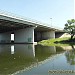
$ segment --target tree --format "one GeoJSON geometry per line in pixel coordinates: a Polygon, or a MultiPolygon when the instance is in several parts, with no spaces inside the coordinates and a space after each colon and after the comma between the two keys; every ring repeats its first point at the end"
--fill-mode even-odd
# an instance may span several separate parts
{"type": "Polygon", "coordinates": [[[73,37],[75,34],[75,20],[73,19],[69,20],[67,20],[67,23],[65,25],[64,30],[71,35],[71,39],[73,39],[73,37]]]}

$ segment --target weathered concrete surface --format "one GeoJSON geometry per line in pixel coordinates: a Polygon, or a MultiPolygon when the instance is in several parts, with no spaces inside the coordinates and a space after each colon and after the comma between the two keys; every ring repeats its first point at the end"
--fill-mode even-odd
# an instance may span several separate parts
{"type": "Polygon", "coordinates": [[[30,28],[21,29],[16,31],[14,31],[15,37],[14,43],[34,43],[34,27],[30,27],[30,28]]]}
{"type": "Polygon", "coordinates": [[[34,32],[35,34],[34,35],[35,41],[47,40],[48,39],[55,38],[55,31],[42,31],[44,32],[40,31],[34,32]]]}

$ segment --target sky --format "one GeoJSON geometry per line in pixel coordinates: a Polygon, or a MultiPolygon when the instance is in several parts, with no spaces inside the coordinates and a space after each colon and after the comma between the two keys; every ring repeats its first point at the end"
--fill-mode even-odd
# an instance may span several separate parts
{"type": "Polygon", "coordinates": [[[24,17],[28,19],[30,19],[41,22],[42,23],[46,23],[50,25],[51,26],[59,28],[64,28],[64,24],[68,21],[67,20],[75,18],[74,17],[74,0],[0,0],[0,11],[3,11],[9,13],[7,12],[12,13],[18,16],[24,17]]]}

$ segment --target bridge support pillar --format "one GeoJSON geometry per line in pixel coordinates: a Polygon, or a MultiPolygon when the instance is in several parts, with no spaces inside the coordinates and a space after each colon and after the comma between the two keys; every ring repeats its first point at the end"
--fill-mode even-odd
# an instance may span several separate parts
{"type": "Polygon", "coordinates": [[[34,34],[35,42],[45,40],[53,38],[55,38],[55,31],[35,31],[35,36],[34,34]]]}
{"type": "Polygon", "coordinates": [[[14,31],[15,39],[14,38],[14,43],[34,43],[34,27],[31,27],[27,28],[14,31]]]}
{"type": "Polygon", "coordinates": [[[0,43],[10,43],[11,41],[11,32],[7,32],[3,33],[0,33],[0,43]]]}
{"type": "Polygon", "coordinates": [[[47,32],[43,32],[42,35],[42,39],[48,39],[55,38],[55,31],[45,31],[47,32]]]}

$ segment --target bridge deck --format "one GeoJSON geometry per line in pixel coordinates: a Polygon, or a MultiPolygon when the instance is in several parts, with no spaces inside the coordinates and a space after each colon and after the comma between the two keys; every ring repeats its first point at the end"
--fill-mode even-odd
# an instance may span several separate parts
{"type": "Polygon", "coordinates": [[[9,15],[4,13],[0,13],[0,32],[4,32],[11,31],[15,30],[22,29],[29,27],[33,27],[33,26],[37,28],[34,30],[39,31],[39,30],[42,31],[48,31],[52,30],[56,31],[59,30],[53,27],[50,27],[49,25],[38,22],[25,19],[25,18],[18,17],[13,15],[9,15]]]}

